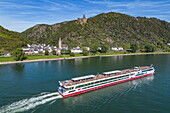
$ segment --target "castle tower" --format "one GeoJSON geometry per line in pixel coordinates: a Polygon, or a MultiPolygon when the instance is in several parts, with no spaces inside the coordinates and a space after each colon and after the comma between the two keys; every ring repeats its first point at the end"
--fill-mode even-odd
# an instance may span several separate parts
{"type": "Polygon", "coordinates": [[[83,15],[83,18],[77,18],[77,23],[78,23],[82,24],[87,23],[87,19],[85,15],[83,15]]]}
{"type": "Polygon", "coordinates": [[[86,18],[85,14],[84,13],[83,18],[86,18]]]}
{"type": "Polygon", "coordinates": [[[59,49],[62,49],[62,42],[60,37],[59,40],[59,49]]]}

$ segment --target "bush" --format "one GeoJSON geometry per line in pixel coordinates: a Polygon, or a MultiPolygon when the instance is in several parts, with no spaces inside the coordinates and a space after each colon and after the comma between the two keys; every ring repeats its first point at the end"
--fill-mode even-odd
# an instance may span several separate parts
{"type": "Polygon", "coordinates": [[[93,46],[92,48],[91,46],[90,52],[94,54],[95,55],[96,54],[98,50],[97,46],[93,46]]]}
{"type": "Polygon", "coordinates": [[[61,54],[71,54],[71,50],[67,50],[63,49],[61,50],[61,54]]]}
{"type": "Polygon", "coordinates": [[[136,44],[131,44],[130,48],[132,51],[132,53],[135,53],[138,49],[138,45],[136,44]]]}
{"type": "Polygon", "coordinates": [[[145,52],[153,52],[157,49],[152,45],[146,45],[145,48],[145,52]]]}
{"type": "Polygon", "coordinates": [[[56,55],[56,51],[54,50],[52,50],[52,54],[55,55],[56,55]]]}
{"type": "Polygon", "coordinates": [[[45,55],[49,55],[49,51],[47,50],[45,50],[45,55]]]}
{"type": "Polygon", "coordinates": [[[103,45],[100,52],[102,53],[106,53],[108,51],[108,47],[104,46],[103,45]]]}
{"type": "Polygon", "coordinates": [[[82,51],[83,56],[88,56],[89,52],[86,48],[83,48],[83,53],[82,51]]]}
{"type": "Polygon", "coordinates": [[[5,54],[5,50],[3,48],[1,49],[0,50],[0,56],[5,54]]]}
{"type": "Polygon", "coordinates": [[[84,55],[82,56],[88,56],[89,54],[89,52],[88,51],[84,51],[82,54],[84,55]]]}
{"type": "Polygon", "coordinates": [[[70,53],[70,56],[74,57],[76,55],[74,53],[70,53]]]}

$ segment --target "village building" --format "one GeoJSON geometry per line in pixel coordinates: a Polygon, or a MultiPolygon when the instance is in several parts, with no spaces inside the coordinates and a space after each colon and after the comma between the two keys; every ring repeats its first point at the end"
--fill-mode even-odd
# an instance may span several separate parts
{"type": "Polygon", "coordinates": [[[90,51],[90,47],[84,47],[89,51],[90,51]]]}
{"type": "Polygon", "coordinates": [[[114,51],[123,51],[124,50],[123,47],[111,47],[111,50],[114,51]]]}
{"type": "Polygon", "coordinates": [[[118,47],[119,52],[120,51],[123,51],[124,50],[123,47],[118,47]]]}
{"type": "Polygon", "coordinates": [[[98,47],[98,50],[101,50],[102,48],[103,47],[98,47]]]}
{"type": "Polygon", "coordinates": [[[168,46],[170,46],[170,43],[167,43],[168,46]]]}
{"type": "Polygon", "coordinates": [[[83,52],[83,50],[78,46],[76,47],[72,49],[71,48],[71,53],[79,54],[83,52]]]}
{"type": "Polygon", "coordinates": [[[45,53],[45,50],[49,50],[47,51],[52,52],[52,50],[55,50],[56,52],[57,48],[56,46],[47,45],[47,46],[44,44],[38,44],[40,45],[32,44],[33,45],[27,44],[27,46],[26,47],[22,47],[22,49],[26,55],[32,55],[36,54],[45,53]]]}
{"type": "Polygon", "coordinates": [[[118,48],[116,47],[111,47],[111,50],[114,51],[118,51],[118,48]]]}

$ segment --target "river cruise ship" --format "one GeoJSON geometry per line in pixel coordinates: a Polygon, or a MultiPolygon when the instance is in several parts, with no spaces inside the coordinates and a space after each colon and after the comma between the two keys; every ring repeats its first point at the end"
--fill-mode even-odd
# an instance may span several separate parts
{"type": "Polygon", "coordinates": [[[102,74],[93,75],[89,75],[80,77],[72,78],[71,80],[59,81],[60,88],[59,86],[58,90],[59,94],[63,96],[63,97],[67,97],[83,93],[88,91],[95,90],[100,88],[109,86],[115,84],[127,81],[134,79],[135,79],[146,76],[154,74],[155,70],[154,67],[150,66],[142,66],[140,67],[135,67],[130,69],[120,70],[111,71],[107,72],[103,72],[102,74]]]}

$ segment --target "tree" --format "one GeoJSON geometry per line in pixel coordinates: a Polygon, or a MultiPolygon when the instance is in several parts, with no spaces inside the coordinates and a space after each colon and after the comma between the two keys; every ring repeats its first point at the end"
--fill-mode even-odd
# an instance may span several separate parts
{"type": "Polygon", "coordinates": [[[3,47],[1,50],[0,48],[0,56],[5,54],[5,51],[3,47]]]}
{"type": "Polygon", "coordinates": [[[88,56],[89,52],[87,49],[88,48],[82,48],[83,52],[81,53],[85,56],[88,56]]]}
{"type": "Polygon", "coordinates": [[[45,50],[45,55],[49,55],[49,51],[47,50],[45,50]]]}
{"type": "Polygon", "coordinates": [[[108,47],[104,46],[103,45],[100,52],[102,53],[106,53],[108,51],[108,47]]]}
{"type": "Polygon", "coordinates": [[[130,48],[134,54],[138,49],[138,45],[136,44],[131,44],[130,48]]]}
{"type": "Polygon", "coordinates": [[[94,54],[96,54],[98,50],[97,46],[93,46],[92,48],[91,46],[90,52],[94,54]]]}
{"type": "Polygon", "coordinates": [[[24,51],[20,48],[18,48],[12,52],[12,55],[15,57],[14,60],[19,61],[21,61],[25,59],[24,55],[24,51]]]}
{"type": "Polygon", "coordinates": [[[146,45],[145,48],[145,52],[153,52],[157,49],[152,45],[146,45]]]}
{"type": "Polygon", "coordinates": [[[56,51],[54,50],[52,50],[52,54],[55,55],[56,55],[56,51]]]}

